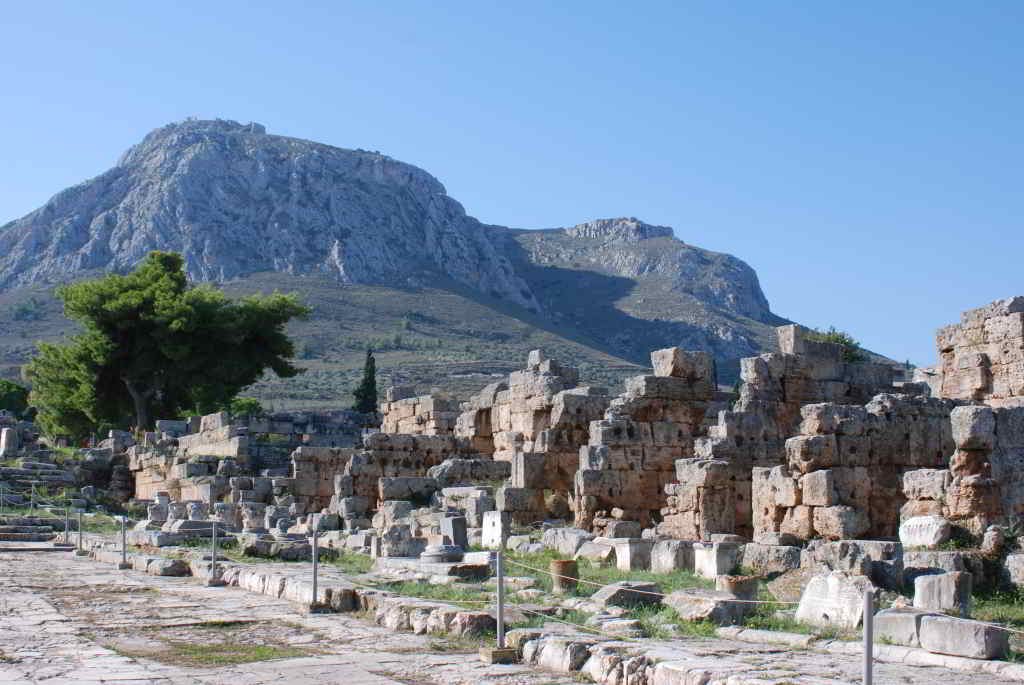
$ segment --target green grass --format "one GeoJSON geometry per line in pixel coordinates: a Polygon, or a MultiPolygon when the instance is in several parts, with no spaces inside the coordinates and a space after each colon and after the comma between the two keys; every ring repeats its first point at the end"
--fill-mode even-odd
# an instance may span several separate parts
{"type": "Polygon", "coordinates": [[[1003,624],[1019,630],[1024,630],[1024,593],[1018,590],[1008,591],[989,591],[976,593],[972,599],[972,617],[984,621],[1003,624]]]}
{"type": "Polygon", "coordinates": [[[340,570],[344,573],[356,575],[369,572],[374,567],[374,560],[368,555],[339,549],[337,558],[329,562],[333,566],[340,570]]]}
{"type": "MultiPolygon", "coordinates": [[[[714,582],[685,571],[663,574],[653,573],[649,571],[621,571],[613,566],[601,566],[580,558],[578,563],[579,577],[582,582],[577,586],[576,595],[582,597],[590,596],[601,588],[595,584],[604,585],[625,580],[644,581],[657,583],[663,592],[667,593],[686,588],[714,588],[714,582]]],[[[548,574],[531,571],[517,565],[516,562],[545,571],[549,568],[550,561],[560,559],[562,555],[552,549],[537,553],[525,554],[510,552],[506,554],[506,573],[511,576],[529,576],[537,581],[537,587],[547,592],[551,592],[551,578],[548,574]]]]}
{"type": "Polygon", "coordinates": [[[662,605],[650,605],[635,608],[629,612],[629,616],[639,621],[644,632],[647,636],[657,639],[669,639],[679,636],[698,638],[705,638],[714,637],[717,626],[709,621],[683,621],[672,608],[662,605]],[[676,630],[667,629],[666,626],[674,626],[676,630]]]}
{"type": "Polygon", "coordinates": [[[470,586],[459,584],[436,585],[418,582],[393,582],[378,584],[379,588],[402,596],[409,597],[442,601],[461,602],[492,602],[491,594],[477,586],[470,586]]]}

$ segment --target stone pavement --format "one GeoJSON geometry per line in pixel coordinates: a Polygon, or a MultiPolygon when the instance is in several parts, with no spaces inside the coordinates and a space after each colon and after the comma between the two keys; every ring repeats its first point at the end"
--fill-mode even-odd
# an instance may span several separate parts
{"type": "Polygon", "coordinates": [[[314,685],[343,682],[347,685],[426,685],[492,683],[499,685],[543,685],[575,682],[571,678],[538,672],[523,666],[484,666],[466,644],[452,643],[442,638],[395,633],[352,615],[302,615],[294,604],[233,588],[206,588],[188,578],[154,577],[67,554],[11,553],[0,550],[0,684],[80,685],[93,683],[219,685],[303,684],[314,685]],[[310,655],[238,665],[200,668],[165,664],[146,658],[130,658],[102,645],[116,646],[123,652],[146,651],[161,633],[173,632],[176,639],[192,639],[201,645],[219,627],[236,620],[266,633],[267,643],[308,650],[310,655]]]}
{"type": "MultiPolygon", "coordinates": [[[[7,552],[0,545],[0,683],[61,685],[75,683],[173,683],[213,685],[308,684],[344,683],[348,685],[381,684],[426,685],[492,683],[496,685],[553,685],[579,682],[574,675],[556,674],[521,666],[485,666],[478,661],[470,643],[408,633],[396,633],[351,614],[304,615],[293,603],[233,588],[206,588],[190,578],[155,577],[63,553],[7,552]],[[227,635],[235,635],[238,641],[290,650],[290,657],[235,665],[193,667],[179,661],[167,650],[169,644],[191,644],[208,650],[227,635]]],[[[726,683],[734,685],[777,683],[859,683],[860,653],[839,654],[718,638],[705,640],[644,641],[659,659],[706,670],[711,680],[674,679],[669,668],[662,669],[668,683],[726,683]]],[[[966,673],[931,667],[878,663],[874,674],[878,684],[933,685],[937,679],[955,678],[960,685],[1015,682],[989,674],[966,673]]]]}

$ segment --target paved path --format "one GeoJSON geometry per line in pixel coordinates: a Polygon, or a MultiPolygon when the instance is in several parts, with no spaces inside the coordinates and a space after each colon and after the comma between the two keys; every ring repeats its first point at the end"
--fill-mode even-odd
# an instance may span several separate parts
{"type": "Polygon", "coordinates": [[[0,683],[62,685],[100,683],[127,685],[158,683],[256,685],[268,684],[433,685],[492,683],[499,685],[573,684],[573,679],[536,672],[521,666],[484,666],[466,644],[453,643],[442,638],[395,633],[357,617],[336,614],[305,616],[291,603],[232,588],[206,588],[187,578],[162,578],[114,568],[65,553],[0,553],[0,683]],[[311,655],[230,666],[196,668],[166,664],[147,658],[129,658],[118,653],[158,652],[164,646],[160,636],[201,644],[223,632],[242,631],[243,639],[307,651],[311,655]]]}
{"type": "MultiPolygon", "coordinates": [[[[155,577],[63,553],[10,552],[0,545],[0,683],[61,685],[98,683],[216,685],[325,684],[362,685],[567,685],[580,680],[515,666],[483,666],[468,643],[391,631],[355,616],[342,614],[304,615],[291,603],[233,588],[207,588],[188,578],[155,577]],[[287,649],[303,655],[236,665],[189,667],[168,650],[171,644],[190,644],[206,650],[224,640],[287,649]]],[[[713,671],[724,667],[740,678],[728,683],[860,683],[860,654],[832,654],[719,639],[650,643],[665,659],[707,664],[713,671]]],[[[942,682],[970,685],[1012,682],[989,675],[951,671],[941,668],[878,663],[874,672],[877,685],[935,685],[942,682]]]]}

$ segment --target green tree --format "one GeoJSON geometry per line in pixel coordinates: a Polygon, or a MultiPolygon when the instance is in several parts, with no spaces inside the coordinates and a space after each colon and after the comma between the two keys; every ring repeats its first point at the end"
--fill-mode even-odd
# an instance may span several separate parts
{"type": "Polygon", "coordinates": [[[187,406],[203,411],[227,405],[241,389],[256,381],[268,367],[280,377],[292,377],[302,371],[289,361],[294,355],[294,347],[284,328],[292,318],[308,316],[309,310],[292,295],[251,296],[234,302],[214,287],[188,285],[180,254],[153,251],[134,272],[63,286],[57,290],[67,316],[80,324],[83,331],[65,344],[40,344],[38,353],[25,370],[33,385],[30,401],[38,408],[41,427],[50,434],[83,435],[91,425],[104,421],[119,425],[131,420],[138,428],[149,428],[154,416],[176,416],[187,406]]]}
{"type": "Polygon", "coordinates": [[[364,366],[363,378],[360,383],[353,392],[355,399],[355,403],[353,407],[356,411],[367,413],[375,412],[377,408],[378,395],[377,393],[375,359],[371,350],[368,349],[364,366]]]}
{"type": "Polygon", "coordinates": [[[815,329],[810,332],[807,338],[818,341],[837,344],[842,347],[842,360],[848,362],[856,362],[865,361],[869,358],[858,341],[854,339],[851,335],[832,326],[828,330],[822,331],[815,329]]]}
{"type": "Polygon", "coordinates": [[[228,403],[227,411],[234,416],[260,416],[266,412],[258,399],[249,397],[236,397],[228,403]]]}
{"type": "Polygon", "coordinates": [[[28,401],[29,391],[24,387],[6,379],[0,379],[0,410],[6,410],[11,412],[17,416],[22,416],[28,407],[28,401]]]}

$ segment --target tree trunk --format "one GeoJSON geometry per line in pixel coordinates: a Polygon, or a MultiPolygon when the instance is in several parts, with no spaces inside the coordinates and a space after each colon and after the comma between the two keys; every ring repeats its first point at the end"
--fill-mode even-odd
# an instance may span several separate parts
{"type": "Polygon", "coordinates": [[[136,428],[142,430],[146,430],[150,428],[149,423],[150,420],[148,402],[155,392],[154,388],[143,391],[139,389],[133,381],[127,379],[123,379],[127,389],[133,401],[136,420],[136,428]]]}

